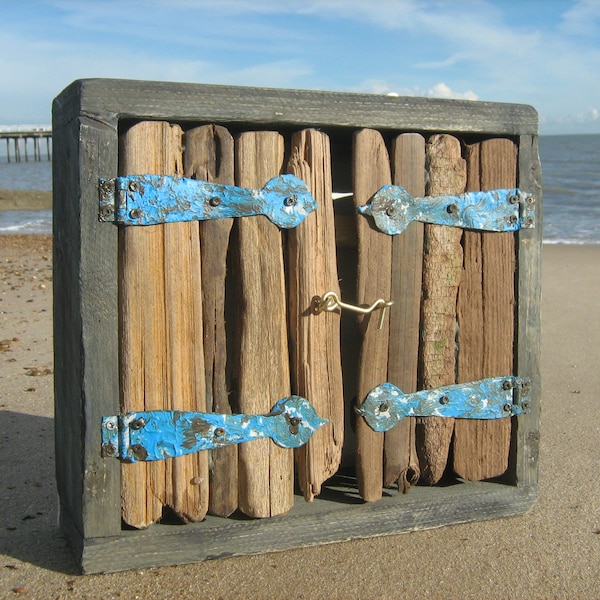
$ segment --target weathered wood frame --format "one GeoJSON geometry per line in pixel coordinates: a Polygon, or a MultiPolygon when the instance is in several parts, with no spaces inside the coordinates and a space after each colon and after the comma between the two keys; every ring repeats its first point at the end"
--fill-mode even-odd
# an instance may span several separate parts
{"type": "Polygon", "coordinates": [[[541,185],[537,141],[537,112],[526,105],[223,86],[94,79],[74,82],[53,101],[54,279],[56,469],[60,503],[60,524],[84,573],[101,572],[199,561],[215,557],[257,553],[409,531],[519,514],[531,507],[537,495],[540,402],[541,398],[539,365],[540,325],[541,185]],[[100,417],[119,412],[119,378],[117,282],[117,227],[98,223],[98,178],[117,176],[119,124],[124,121],[165,120],[182,124],[214,123],[247,128],[284,128],[319,127],[335,131],[369,127],[389,132],[454,133],[466,136],[510,136],[519,148],[518,186],[537,197],[536,228],[518,233],[516,373],[532,379],[532,412],[516,418],[511,452],[512,482],[463,483],[448,487],[418,487],[406,495],[387,496],[377,503],[365,504],[359,499],[336,502],[330,493],[308,505],[299,496],[290,515],[268,520],[237,520],[209,517],[201,523],[176,527],[157,524],[144,531],[121,530],[119,462],[101,457],[100,417]]]}

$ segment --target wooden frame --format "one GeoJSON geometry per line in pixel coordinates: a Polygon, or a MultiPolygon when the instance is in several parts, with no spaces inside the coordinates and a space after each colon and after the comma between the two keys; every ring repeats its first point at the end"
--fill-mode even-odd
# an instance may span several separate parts
{"type": "Polygon", "coordinates": [[[216,557],[266,552],[520,514],[531,507],[537,495],[540,392],[539,354],[540,328],[541,183],[537,145],[537,113],[525,105],[203,85],[93,79],[74,82],[55,99],[53,107],[54,280],[56,467],[60,504],[60,525],[71,545],[83,572],[101,572],[199,561],[216,557]],[[518,257],[515,361],[518,374],[532,379],[532,412],[516,417],[511,449],[512,481],[467,483],[446,487],[418,487],[406,495],[387,496],[372,505],[363,503],[352,488],[331,488],[309,505],[298,496],[293,511],[284,517],[262,520],[208,518],[200,523],[177,527],[157,524],[145,531],[122,530],[120,507],[120,468],[117,460],[101,458],[101,417],[119,413],[119,375],[117,283],[117,227],[98,223],[98,178],[117,176],[119,127],[123,124],[143,120],[166,120],[186,126],[202,123],[217,123],[235,127],[274,128],[289,131],[300,126],[322,128],[342,137],[359,128],[370,127],[386,132],[454,133],[473,138],[495,135],[510,136],[518,146],[518,186],[534,195],[537,200],[536,229],[525,229],[517,235],[518,257]]]}

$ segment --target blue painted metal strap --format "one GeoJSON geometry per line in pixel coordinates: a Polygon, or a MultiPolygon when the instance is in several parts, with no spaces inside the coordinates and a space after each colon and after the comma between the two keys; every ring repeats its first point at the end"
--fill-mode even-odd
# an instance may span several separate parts
{"type": "Polygon", "coordinates": [[[145,175],[121,177],[114,179],[99,179],[99,221],[130,225],[142,225],[260,215],[264,215],[281,228],[293,228],[300,224],[308,214],[316,209],[317,204],[303,180],[288,174],[273,178],[260,190],[250,189],[190,179],[155,175],[145,175]]]}
{"type": "Polygon", "coordinates": [[[314,408],[306,399],[298,396],[291,396],[278,401],[268,415],[225,414],[159,410],[136,412],[102,418],[102,454],[106,457],[115,457],[128,462],[159,460],[268,437],[283,448],[296,448],[306,443],[317,429],[329,421],[319,417],[314,408]]]}
{"type": "Polygon", "coordinates": [[[434,389],[405,394],[397,387],[390,383],[384,383],[374,388],[367,396],[362,404],[356,408],[356,412],[364,417],[371,428],[377,431],[386,431],[392,428],[403,418],[407,416],[426,417],[431,416],[476,419],[495,419],[517,415],[529,411],[530,380],[513,376],[505,376],[485,379],[469,383],[445,386],[434,389]]]}
{"type": "Polygon", "coordinates": [[[389,185],[379,189],[368,204],[357,208],[362,215],[371,215],[374,219],[376,227],[382,232],[393,235],[403,232],[412,221],[486,231],[513,232],[523,228],[532,228],[535,224],[534,197],[518,189],[500,189],[482,192],[470,192],[458,195],[429,196],[420,198],[414,198],[400,186],[389,185]]]}

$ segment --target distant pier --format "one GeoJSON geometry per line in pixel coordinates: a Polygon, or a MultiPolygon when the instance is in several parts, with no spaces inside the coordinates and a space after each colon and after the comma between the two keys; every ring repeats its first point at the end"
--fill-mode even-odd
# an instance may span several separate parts
{"type": "Polygon", "coordinates": [[[47,129],[37,129],[28,131],[0,131],[0,140],[6,140],[6,150],[8,162],[19,162],[32,160],[37,161],[43,160],[43,155],[46,160],[51,160],[52,131],[47,129]]]}

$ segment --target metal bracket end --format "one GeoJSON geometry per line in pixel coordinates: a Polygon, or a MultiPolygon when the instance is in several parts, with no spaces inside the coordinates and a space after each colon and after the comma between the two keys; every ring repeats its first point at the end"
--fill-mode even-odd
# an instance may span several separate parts
{"type": "Polygon", "coordinates": [[[276,403],[270,413],[262,415],[206,413],[186,411],[173,411],[163,410],[134,412],[102,418],[102,457],[117,458],[126,462],[151,461],[164,459],[268,437],[279,446],[286,448],[297,448],[307,443],[318,428],[327,423],[327,419],[320,418],[311,404],[301,396],[290,396],[276,403]]]}
{"type": "Polygon", "coordinates": [[[434,389],[405,394],[396,386],[388,382],[381,384],[370,391],[363,403],[355,408],[357,413],[363,416],[372,429],[379,432],[391,429],[405,416],[427,417],[431,416],[490,420],[520,415],[530,410],[530,379],[513,376],[483,379],[469,383],[445,386],[434,389]]]}
{"type": "Polygon", "coordinates": [[[98,220],[101,222],[111,222],[115,220],[116,204],[116,197],[115,193],[116,187],[116,180],[107,178],[99,178],[99,207],[98,220]]]}
{"type": "Polygon", "coordinates": [[[148,174],[126,176],[113,179],[99,178],[99,221],[126,225],[146,225],[260,215],[264,215],[281,228],[294,228],[318,207],[305,182],[291,174],[280,175],[269,180],[262,189],[257,190],[185,178],[148,174]]]}
{"type": "Polygon", "coordinates": [[[393,235],[403,232],[412,221],[450,226],[483,231],[512,232],[535,226],[535,200],[533,196],[516,188],[469,192],[457,195],[428,196],[414,198],[401,186],[388,185],[381,188],[376,192],[369,203],[358,207],[359,214],[372,216],[376,226],[381,232],[393,235]]]}

